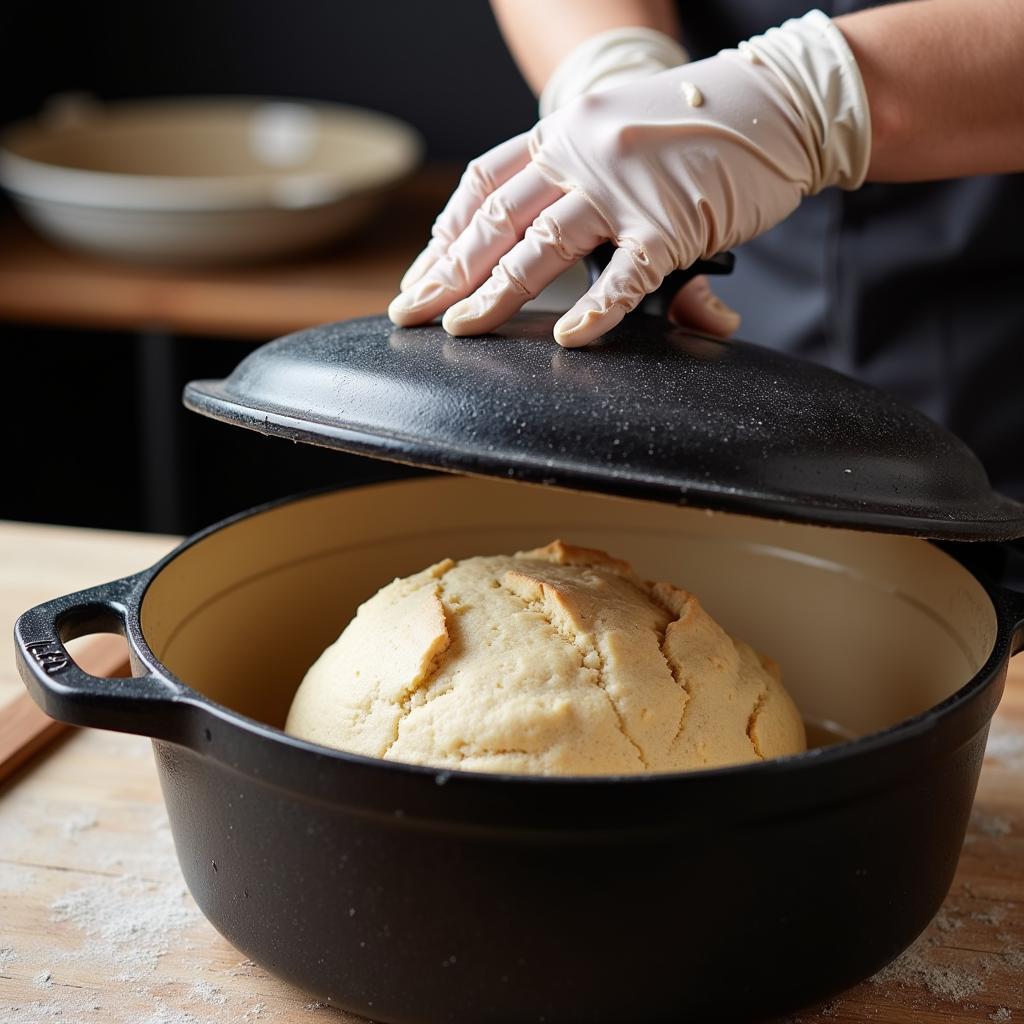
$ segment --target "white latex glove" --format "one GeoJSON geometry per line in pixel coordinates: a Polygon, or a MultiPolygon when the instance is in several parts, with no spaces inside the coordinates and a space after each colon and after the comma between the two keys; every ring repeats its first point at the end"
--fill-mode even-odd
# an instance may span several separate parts
{"type": "MultiPolygon", "coordinates": [[[[586,39],[566,55],[551,75],[540,97],[540,114],[544,118],[579,97],[648,77],[661,71],[687,63],[690,57],[679,42],[662,32],[646,27],[627,26],[609,30],[586,39]]],[[[671,321],[714,336],[727,338],[739,329],[742,318],[715,295],[706,276],[697,275],[676,293],[666,313],[671,321]]]]}
{"type": "MultiPolygon", "coordinates": [[[[539,111],[542,118],[583,95],[624,84],[685,63],[690,58],[682,46],[661,31],[643,27],[624,27],[597,34],[586,39],[566,55],[552,73],[539,98],[539,111]]],[[[455,237],[449,230],[453,220],[445,210],[434,224],[430,241],[402,278],[400,289],[406,289],[422,276],[428,268],[445,255],[455,237]]],[[[469,190],[473,207],[456,219],[460,224],[472,214],[480,200],[472,201],[476,194],[482,200],[486,194],[486,182],[477,183],[473,177],[479,160],[468,166],[462,185],[469,190]]],[[[482,160],[487,160],[491,154],[485,154],[482,160]]]]}
{"type": "Polygon", "coordinates": [[[831,185],[854,189],[862,183],[869,161],[870,127],[867,102],[857,65],[841,33],[823,13],[815,11],[711,58],[578,99],[538,123],[532,131],[500,145],[472,162],[434,228],[434,244],[414,263],[388,313],[401,327],[426,322],[446,310],[442,325],[453,335],[483,334],[501,324],[567,267],[608,238],[617,246],[611,261],[594,285],[555,325],[555,340],[568,347],[588,344],[612,328],[672,271],[739,244],[763,232],[793,211],[803,197],[831,185]]]}

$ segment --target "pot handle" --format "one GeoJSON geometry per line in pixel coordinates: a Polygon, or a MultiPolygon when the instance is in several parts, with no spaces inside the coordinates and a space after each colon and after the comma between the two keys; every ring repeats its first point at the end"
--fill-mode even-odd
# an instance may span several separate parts
{"type": "MultiPolygon", "coordinates": [[[[715,255],[707,259],[699,259],[688,268],[673,271],[662,282],[660,286],[641,301],[638,310],[655,316],[666,317],[673,298],[678,290],[697,275],[730,274],[734,268],[736,258],[730,250],[715,255]]],[[[614,251],[613,243],[604,243],[592,251],[585,259],[589,282],[592,285],[608,263],[614,251]]]]}
{"type": "Polygon", "coordinates": [[[91,633],[110,632],[126,636],[129,597],[137,591],[145,574],[138,574],[45,602],[20,615],[14,627],[18,670],[31,696],[49,716],[70,724],[116,730],[184,742],[184,719],[191,705],[179,683],[151,669],[145,674],[128,678],[99,678],[80,668],[66,648],[65,642],[91,633]]]}
{"type": "Polygon", "coordinates": [[[1004,561],[996,587],[1002,605],[1005,610],[1010,628],[1010,657],[1024,651],[1024,538],[1005,542],[999,547],[1004,561]]]}
{"type": "Polygon", "coordinates": [[[1010,656],[1012,657],[1024,651],[1024,593],[1006,588],[1002,588],[1001,595],[1009,613],[1011,633],[1010,638],[1010,656]]]}
{"type": "Polygon", "coordinates": [[[1010,657],[1020,654],[1024,649],[1024,594],[1003,587],[999,592],[1003,603],[1007,610],[1010,628],[1010,657]]]}

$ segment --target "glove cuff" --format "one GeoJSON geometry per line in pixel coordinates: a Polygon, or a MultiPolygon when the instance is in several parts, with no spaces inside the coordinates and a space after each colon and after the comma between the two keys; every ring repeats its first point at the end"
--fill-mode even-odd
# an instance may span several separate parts
{"type": "Polygon", "coordinates": [[[871,128],[869,105],[858,65],[843,34],[831,19],[820,10],[812,10],[801,18],[789,20],[782,25],[739,45],[739,52],[748,59],[766,64],[781,78],[791,99],[808,127],[817,152],[811,154],[814,172],[810,195],[832,185],[849,190],[858,188],[864,181],[870,160],[871,128]]]}
{"type": "Polygon", "coordinates": [[[557,66],[541,93],[539,107],[540,116],[545,117],[579,96],[606,89],[686,63],[690,58],[679,42],[658,30],[642,27],[620,27],[589,37],[572,50],[557,66]]]}

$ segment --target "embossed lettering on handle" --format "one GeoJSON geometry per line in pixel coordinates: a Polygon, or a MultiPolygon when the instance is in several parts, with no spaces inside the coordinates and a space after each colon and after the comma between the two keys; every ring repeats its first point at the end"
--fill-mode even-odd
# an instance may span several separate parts
{"type": "Polygon", "coordinates": [[[57,641],[52,639],[29,642],[24,645],[25,649],[48,675],[54,675],[65,669],[69,663],[69,658],[57,641]]]}

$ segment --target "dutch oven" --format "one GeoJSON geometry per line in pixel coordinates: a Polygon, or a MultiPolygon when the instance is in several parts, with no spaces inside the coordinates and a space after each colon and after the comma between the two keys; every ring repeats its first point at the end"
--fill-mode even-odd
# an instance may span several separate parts
{"type": "Polygon", "coordinates": [[[973,453],[941,428],[879,392],[834,373],[743,342],[718,343],[637,312],[594,349],[563,352],[549,341],[553,317],[522,315],[493,337],[452,339],[436,326],[402,330],[377,317],[303,331],[256,350],[225,380],[190,383],[184,399],[193,410],[270,434],[455,473],[332,490],[256,509],[199,533],[147,571],[36,607],[16,623],[20,671],[35,699],[56,719],[151,736],[181,869],[199,908],[244,955],[330,1004],[393,1024],[757,1020],[826,998],[874,972],[912,943],[941,905],[953,877],[1009,656],[1024,645],[1024,596],[1007,587],[1015,537],[1024,536],[1024,507],[994,493],[973,453]],[[442,558],[529,548],[559,536],[630,559],[642,573],[690,588],[725,627],[775,658],[813,733],[854,737],[773,761],[712,770],[624,777],[523,777],[441,770],[366,758],[298,740],[281,731],[292,696],[310,663],[381,584],[442,558]],[[64,641],[94,631],[121,631],[129,641],[134,678],[106,680],[87,676],[65,651],[64,641]]]}

